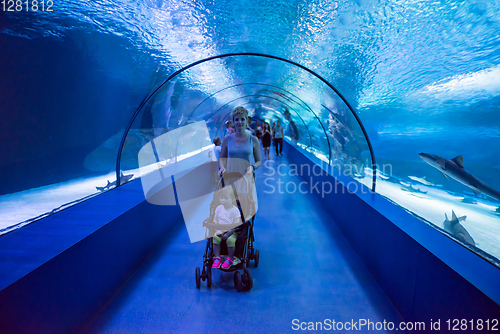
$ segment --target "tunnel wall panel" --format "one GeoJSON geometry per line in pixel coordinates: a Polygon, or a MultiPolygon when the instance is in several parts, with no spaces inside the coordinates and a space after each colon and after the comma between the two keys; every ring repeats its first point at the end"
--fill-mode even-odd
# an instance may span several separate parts
{"type": "MultiPolygon", "coordinates": [[[[365,187],[361,188],[354,180],[340,174],[333,176],[325,171],[320,175],[307,175],[317,182],[330,182],[336,190],[324,195],[317,193],[315,195],[332,217],[349,242],[405,319],[409,321],[424,321],[428,327],[431,320],[441,319],[441,326],[445,326],[448,319],[497,319],[500,315],[500,306],[495,302],[497,287],[495,280],[500,281],[500,270],[430,226],[365,187]],[[469,281],[471,280],[488,292],[494,292],[489,297],[469,281]],[[456,269],[466,275],[468,279],[457,273],[456,269]],[[454,266],[455,270],[449,267],[454,266]]],[[[316,165],[319,161],[313,162],[306,152],[284,142],[284,148],[292,163],[299,165],[303,164],[316,165]]]]}
{"type": "Polygon", "coordinates": [[[0,333],[68,333],[75,332],[95,315],[114,295],[138,267],[181,218],[181,212],[179,206],[163,206],[153,205],[145,201],[140,181],[137,180],[72,207],[64,211],[15,231],[0,238],[0,250],[2,261],[0,288],[0,333]]]}

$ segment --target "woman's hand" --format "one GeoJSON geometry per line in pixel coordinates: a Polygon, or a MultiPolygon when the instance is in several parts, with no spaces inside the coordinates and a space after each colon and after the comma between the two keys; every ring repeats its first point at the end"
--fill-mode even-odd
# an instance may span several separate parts
{"type": "Polygon", "coordinates": [[[227,172],[228,171],[224,168],[223,167],[220,171],[220,175],[222,176],[223,174],[227,172]]]}
{"type": "Polygon", "coordinates": [[[253,166],[249,166],[246,171],[247,174],[253,174],[254,168],[253,166]]]}

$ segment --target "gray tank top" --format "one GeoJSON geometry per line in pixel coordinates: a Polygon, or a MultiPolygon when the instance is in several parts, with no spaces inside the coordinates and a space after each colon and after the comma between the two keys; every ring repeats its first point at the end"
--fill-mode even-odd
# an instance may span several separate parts
{"type": "Polygon", "coordinates": [[[237,172],[245,174],[247,169],[251,164],[252,159],[253,155],[253,142],[252,137],[253,136],[249,135],[248,139],[243,146],[239,146],[235,145],[233,138],[234,134],[230,134],[228,141],[228,149],[227,172],[237,172]]]}

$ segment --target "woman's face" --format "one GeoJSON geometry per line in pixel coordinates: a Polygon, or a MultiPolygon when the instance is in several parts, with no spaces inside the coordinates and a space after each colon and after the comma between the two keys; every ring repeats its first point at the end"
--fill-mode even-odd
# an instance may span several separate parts
{"type": "Polygon", "coordinates": [[[243,130],[247,128],[248,123],[247,119],[244,115],[238,114],[234,116],[233,121],[235,125],[236,128],[243,129],[243,130]]]}

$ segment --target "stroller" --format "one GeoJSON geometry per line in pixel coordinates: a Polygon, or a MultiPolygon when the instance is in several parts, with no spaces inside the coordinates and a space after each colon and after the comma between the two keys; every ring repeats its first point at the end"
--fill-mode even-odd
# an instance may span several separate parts
{"type": "MultiPolygon", "coordinates": [[[[234,272],[233,278],[236,290],[239,292],[252,289],[253,284],[253,280],[250,272],[247,267],[252,259],[256,268],[259,263],[259,250],[254,249],[254,235],[253,231],[255,216],[255,203],[252,194],[251,186],[245,177],[239,173],[226,173],[220,179],[217,185],[217,190],[230,186],[236,200],[236,205],[240,213],[242,224],[237,227],[238,236],[236,240],[235,252],[235,256],[241,259],[241,263],[234,265],[227,269],[219,268],[217,269],[227,272],[234,272]],[[243,269],[243,273],[239,272],[243,269]]],[[[210,205],[210,216],[203,221],[203,226],[207,228],[205,236],[207,239],[206,249],[203,257],[203,270],[197,267],[195,271],[196,277],[196,285],[199,290],[201,281],[207,281],[207,286],[211,288],[212,280],[212,267],[214,254],[212,237],[216,229],[220,229],[220,225],[214,223],[215,210],[220,204],[218,192],[215,192],[213,199],[210,205]]],[[[221,256],[228,256],[226,241],[221,241],[221,256]]]]}

